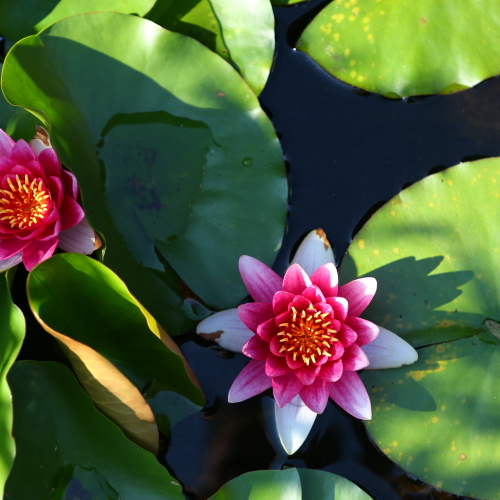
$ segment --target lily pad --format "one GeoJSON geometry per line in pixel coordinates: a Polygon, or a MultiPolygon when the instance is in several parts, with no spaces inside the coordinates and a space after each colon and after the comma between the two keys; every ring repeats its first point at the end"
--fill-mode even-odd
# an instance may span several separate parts
{"type": "Polygon", "coordinates": [[[296,47],[308,54],[328,72],[337,78],[362,89],[395,98],[414,95],[437,94],[446,94],[463,90],[500,73],[500,52],[497,41],[500,34],[500,8],[496,0],[465,0],[459,3],[448,0],[420,0],[416,2],[403,2],[396,0],[337,0],[327,5],[315,18],[305,30],[296,47]]]}
{"type": "Polygon", "coordinates": [[[110,11],[128,13],[143,16],[152,8],[156,0],[80,0],[76,2],[72,0],[17,0],[13,2],[0,2],[0,33],[11,40],[17,41],[27,36],[35,34],[52,24],[66,17],[77,14],[99,11],[110,11]]]}
{"type": "Polygon", "coordinates": [[[210,500],[269,500],[307,500],[311,499],[320,500],[371,500],[371,497],[354,484],[346,479],[331,473],[315,470],[291,468],[279,471],[257,471],[244,474],[230,481],[219,490],[210,500]]]}
{"type": "Polygon", "coordinates": [[[14,405],[14,436],[16,440],[17,451],[13,469],[6,485],[6,497],[45,500],[72,498],[77,496],[63,496],[69,492],[90,492],[93,498],[132,500],[142,499],[147,500],[184,499],[181,488],[150,453],[138,447],[123,436],[122,431],[95,409],[90,399],[83,391],[69,369],[60,364],[51,362],[39,363],[31,361],[17,362],[8,376],[12,388],[14,405]]]}
{"type": "Polygon", "coordinates": [[[274,38],[274,17],[269,0],[247,0],[243,3],[229,0],[158,0],[154,9],[145,17],[170,30],[187,35],[199,41],[233,65],[242,75],[257,95],[261,92],[267,80],[273,60],[275,43],[274,38]]]}
{"type": "Polygon", "coordinates": [[[4,491],[4,485],[11,470],[14,459],[16,448],[12,435],[13,413],[11,391],[7,382],[7,375],[19,352],[25,335],[25,321],[22,313],[12,301],[10,294],[6,272],[0,275],[0,322],[1,326],[0,345],[0,422],[1,426],[0,439],[0,496],[3,497],[4,491]]]}
{"type": "Polygon", "coordinates": [[[104,262],[123,279],[134,295],[172,335],[188,330],[199,316],[181,289],[179,278],[204,301],[214,308],[232,307],[247,294],[237,269],[237,260],[241,254],[250,254],[269,264],[273,262],[281,243],[286,214],[287,183],[281,149],[271,124],[254,95],[235,70],[218,56],[191,38],[167,31],[147,20],[118,13],[95,13],[71,17],[58,22],[41,33],[18,42],[9,53],[4,64],[2,88],[9,102],[31,109],[51,131],[51,137],[63,162],[75,173],[83,192],[83,204],[91,224],[105,235],[107,246],[104,262]],[[106,82],[113,92],[101,92],[102,82],[106,82]],[[130,51],[130,40],[134,40],[135,49],[130,51]]]}

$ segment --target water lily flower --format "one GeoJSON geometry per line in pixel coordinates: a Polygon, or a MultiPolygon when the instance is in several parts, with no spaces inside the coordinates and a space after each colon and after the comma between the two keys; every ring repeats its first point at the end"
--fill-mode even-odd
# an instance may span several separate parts
{"type": "Polygon", "coordinates": [[[85,219],[84,212],[77,200],[79,191],[75,176],[62,168],[56,152],[51,146],[48,134],[43,128],[38,126],[36,135],[29,145],[25,140],[13,141],[4,131],[0,129],[0,271],[4,271],[22,261],[28,271],[42,261],[50,257],[58,246],[65,250],[88,254],[92,253],[96,245],[96,235],[85,219]]]}
{"type": "Polygon", "coordinates": [[[318,230],[310,232],[298,249],[283,279],[264,264],[249,256],[241,256],[239,266],[244,283],[255,302],[213,315],[198,325],[197,332],[211,334],[224,347],[241,352],[252,359],[237,377],[229,391],[229,402],[243,401],[272,387],[276,405],[275,410],[277,427],[281,442],[288,454],[294,453],[302,444],[309,432],[317,415],[323,413],[329,397],[354,417],[365,420],[371,419],[371,406],[368,394],[357,372],[362,369],[391,368],[413,363],[417,358],[417,353],[409,344],[391,332],[359,317],[371,301],[376,291],[376,280],[372,278],[361,278],[339,287],[333,252],[323,231],[318,230]]]}

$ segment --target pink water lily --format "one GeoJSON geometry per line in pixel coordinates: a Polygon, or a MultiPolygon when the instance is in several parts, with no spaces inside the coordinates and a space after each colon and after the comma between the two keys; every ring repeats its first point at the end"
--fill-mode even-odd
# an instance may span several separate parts
{"type": "Polygon", "coordinates": [[[277,429],[283,446],[289,454],[294,453],[307,437],[317,415],[322,412],[330,398],[356,418],[371,419],[371,404],[366,390],[356,371],[364,369],[397,367],[415,362],[418,354],[409,344],[391,332],[359,317],[370,302],[376,290],[376,281],[372,278],[361,278],[339,287],[331,248],[322,229],[310,232],[299,248],[283,279],[258,260],[245,256],[240,259],[240,272],[254,302],[211,316],[198,325],[197,332],[213,338],[222,346],[244,354],[252,359],[235,380],[229,392],[229,402],[243,401],[272,387],[275,400],[277,429]]]}
{"type": "Polygon", "coordinates": [[[47,132],[38,126],[36,136],[29,144],[22,139],[16,142],[0,129],[0,272],[22,261],[29,270],[52,255],[57,246],[70,248],[81,253],[90,253],[94,250],[95,234],[84,217],[84,212],[77,200],[79,192],[75,176],[62,168],[55,150],[51,147],[47,132]]]}

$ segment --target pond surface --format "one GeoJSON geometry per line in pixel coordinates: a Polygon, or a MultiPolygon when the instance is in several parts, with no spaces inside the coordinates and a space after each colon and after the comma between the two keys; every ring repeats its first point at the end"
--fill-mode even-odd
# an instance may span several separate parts
{"type": "MultiPolygon", "coordinates": [[[[492,79],[464,92],[447,96],[435,96],[394,101],[357,90],[333,78],[306,55],[294,49],[295,42],[306,25],[328,1],[312,0],[303,4],[275,9],[277,24],[277,53],[274,67],[260,100],[278,132],[289,168],[290,188],[290,209],[287,231],[274,269],[283,274],[295,244],[311,229],[323,227],[333,245],[339,264],[352,237],[374,211],[404,188],[428,175],[463,161],[500,155],[500,79],[492,79]]],[[[318,417],[306,442],[292,458],[286,456],[273,429],[273,402],[269,392],[238,404],[227,404],[228,388],[249,359],[217,348],[193,334],[175,338],[200,381],[209,402],[205,410],[174,425],[171,436],[163,441],[164,463],[185,488],[187,498],[199,500],[207,498],[229,480],[248,471],[268,468],[279,469],[286,465],[321,469],[342,475],[358,484],[377,500],[453,499],[458,497],[439,492],[407,475],[380,452],[371,442],[362,423],[349,416],[330,401],[324,413],[318,417]]],[[[53,340],[30,316],[21,359],[55,359],[69,365],[53,340]]],[[[25,279],[19,278],[14,294],[15,302],[27,311],[24,287],[25,279]]]]}

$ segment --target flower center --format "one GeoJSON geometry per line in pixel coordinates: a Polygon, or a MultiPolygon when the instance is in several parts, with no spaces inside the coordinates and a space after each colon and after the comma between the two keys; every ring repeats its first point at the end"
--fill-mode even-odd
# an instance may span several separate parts
{"type": "Polygon", "coordinates": [[[17,174],[16,176],[17,187],[12,181],[10,177],[6,178],[11,190],[4,189],[0,189],[0,214],[1,216],[0,221],[9,221],[11,228],[17,228],[30,227],[45,218],[49,205],[47,201],[51,196],[45,190],[42,180],[32,179],[31,184],[26,174],[22,182],[17,174]]]}
{"type": "Polygon", "coordinates": [[[292,305],[288,323],[283,323],[278,326],[284,329],[277,334],[282,337],[280,341],[283,345],[280,350],[280,353],[285,351],[293,353],[293,360],[297,361],[297,355],[301,358],[308,367],[311,360],[315,365],[316,361],[316,355],[331,357],[331,354],[327,350],[331,348],[331,343],[338,341],[334,336],[338,331],[328,328],[331,323],[327,318],[330,314],[317,311],[311,303],[307,310],[303,310],[299,313],[292,305]]]}

